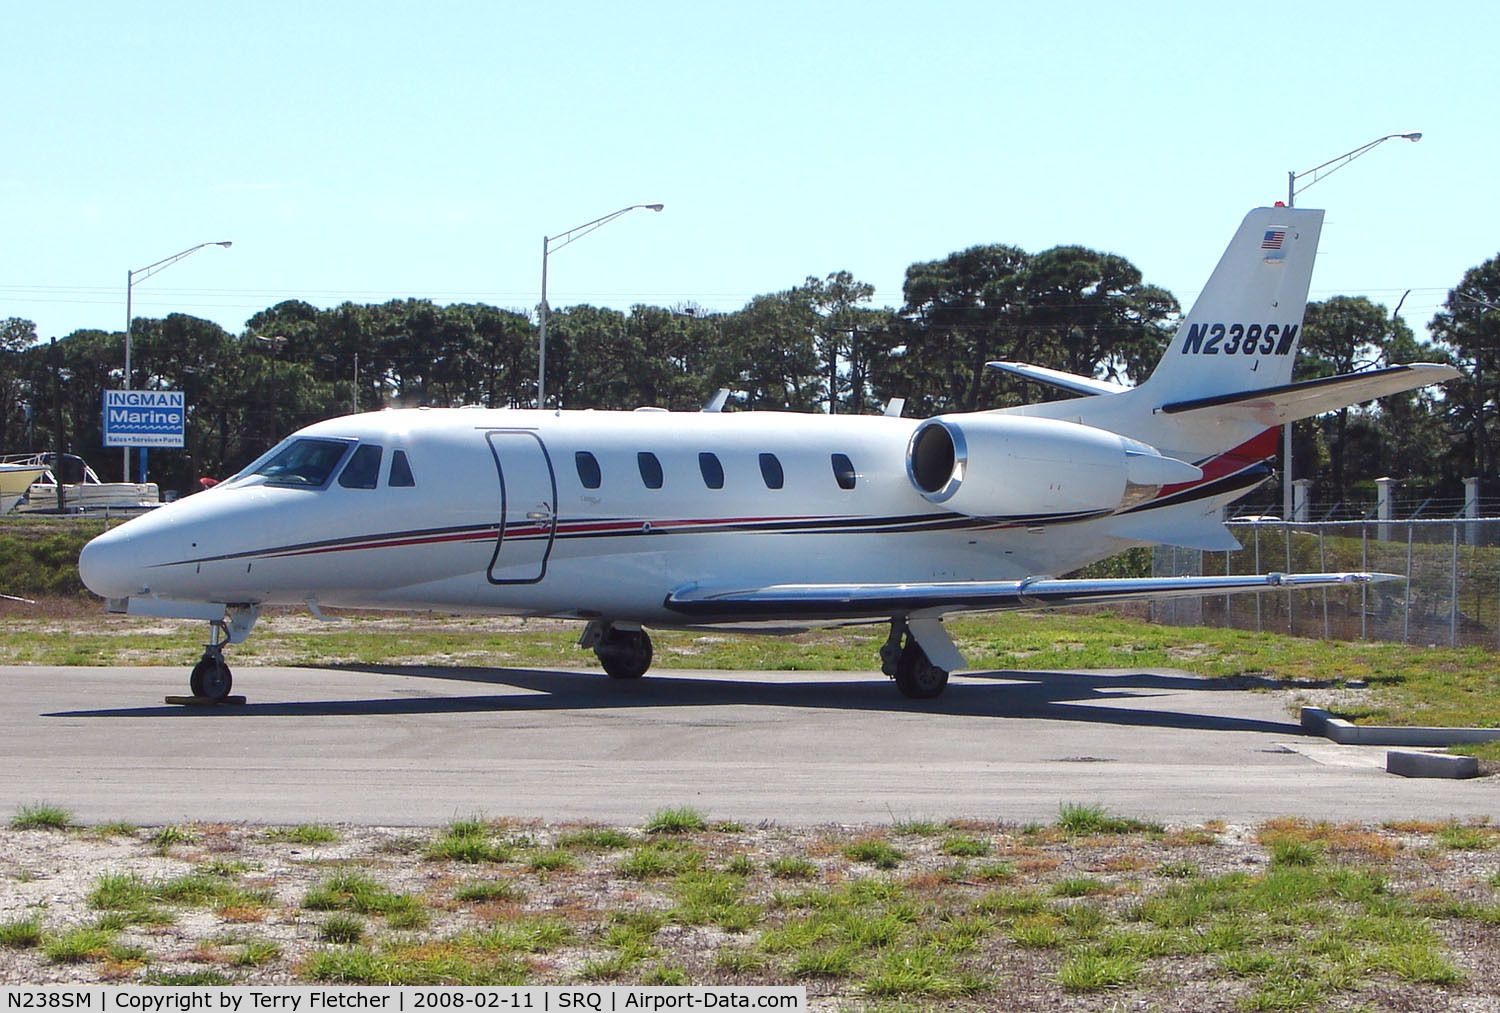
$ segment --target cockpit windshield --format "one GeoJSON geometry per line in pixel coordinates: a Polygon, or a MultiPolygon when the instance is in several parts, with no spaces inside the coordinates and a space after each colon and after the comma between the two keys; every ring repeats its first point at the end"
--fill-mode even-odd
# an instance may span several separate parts
{"type": "Polygon", "coordinates": [[[238,477],[262,476],[270,484],[317,488],[324,488],[351,444],[340,440],[303,438],[294,441],[277,453],[269,457],[252,470],[238,477]]]}

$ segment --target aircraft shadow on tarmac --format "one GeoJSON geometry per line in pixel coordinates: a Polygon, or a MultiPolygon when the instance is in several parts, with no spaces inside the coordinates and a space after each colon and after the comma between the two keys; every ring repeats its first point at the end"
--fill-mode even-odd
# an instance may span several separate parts
{"type": "MultiPolygon", "coordinates": [[[[675,676],[668,671],[637,681],[614,680],[592,671],[357,665],[339,665],[327,670],[412,680],[395,688],[401,695],[362,699],[256,703],[217,707],[153,706],[57,712],[43,717],[162,717],[188,719],[210,717],[415,715],[491,711],[499,713],[610,710],[730,705],[1052,720],[1140,727],[1301,735],[1297,723],[1155,708],[1148,702],[1155,696],[1243,691],[1247,682],[1148,673],[968,672],[935,700],[915,701],[901,697],[887,679],[876,677],[787,681],[784,673],[774,682],[755,681],[752,676],[712,679],[675,676]],[[499,695],[444,695],[447,682],[510,687],[523,693],[499,695]],[[1132,706],[1109,706],[1109,700],[1132,701],[1132,706]],[[970,680],[993,680],[987,685],[970,680]]],[[[254,693],[252,673],[241,684],[254,693]]]]}

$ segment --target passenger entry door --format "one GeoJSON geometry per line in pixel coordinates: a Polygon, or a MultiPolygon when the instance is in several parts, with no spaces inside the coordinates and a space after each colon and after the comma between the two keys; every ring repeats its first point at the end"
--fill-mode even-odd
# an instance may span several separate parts
{"type": "Polygon", "coordinates": [[[555,536],[557,495],[555,475],[546,449],[537,433],[527,430],[503,430],[486,433],[500,479],[500,519],[497,543],[488,571],[491,584],[537,583],[543,579],[555,536]]]}

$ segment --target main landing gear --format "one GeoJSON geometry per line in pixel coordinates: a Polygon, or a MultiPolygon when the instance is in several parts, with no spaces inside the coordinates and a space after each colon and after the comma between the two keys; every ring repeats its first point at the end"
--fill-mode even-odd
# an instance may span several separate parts
{"type": "MultiPolygon", "coordinates": [[[[931,699],[941,694],[948,685],[950,669],[964,667],[963,659],[937,619],[894,617],[891,622],[890,635],[880,651],[883,672],[893,678],[900,693],[911,699],[931,699]],[[932,655],[949,666],[944,668],[934,661],[932,655]]],[[[596,619],[589,622],[579,639],[578,646],[593,649],[606,673],[614,679],[632,680],[641,678],[650,667],[653,655],[652,644],[648,634],[637,625],[596,619]]]]}
{"type": "Polygon", "coordinates": [[[579,646],[593,649],[602,666],[611,678],[630,680],[639,679],[648,671],[653,658],[652,643],[646,631],[635,625],[614,624],[601,620],[593,620],[588,624],[578,642],[579,646]]]}
{"type": "Polygon", "coordinates": [[[909,628],[905,619],[899,617],[892,619],[890,635],[880,651],[883,673],[893,678],[900,693],[911,699],[931,699],[942,693],[948,684],[949,672],[935,665],[909,628]]]}

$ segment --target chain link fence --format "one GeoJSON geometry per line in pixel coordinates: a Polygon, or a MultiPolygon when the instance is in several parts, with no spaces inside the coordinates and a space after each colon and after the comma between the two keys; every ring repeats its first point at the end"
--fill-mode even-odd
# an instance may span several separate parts
{"type": "Polygon", "coordinates": [[[1500,516],[1475,519],[1295,522],[1268,520],[1228,525],[1244,547],[1238,552],[1205,552],[1158,546],[1152,553],[1152,575],[1208,575],[1298,572],[1365,571],[1399,575],[1403,579],[1330,589],[1267,592],[1152,603],[1152,620],[1169,625],[1206,625],[1338,640],[1375,640],[1438,646],[1482,646],[1500,650],[1500,516]]]}

